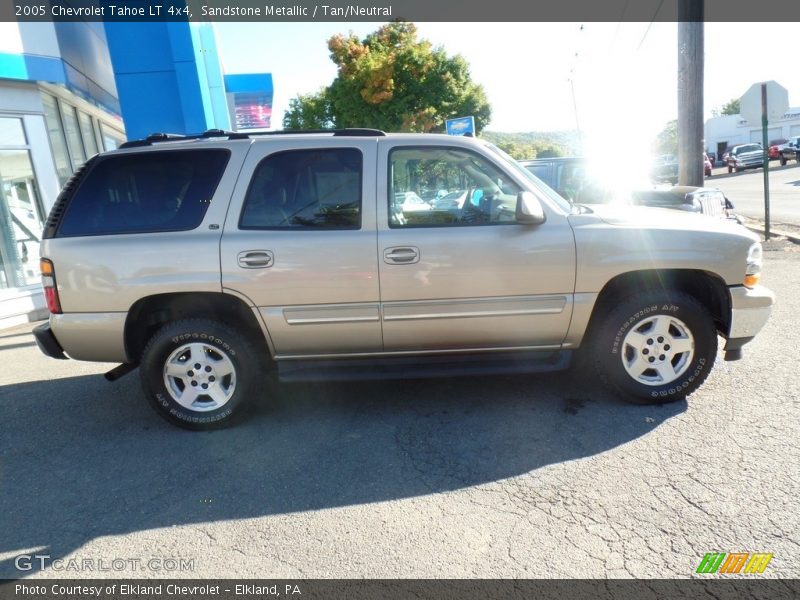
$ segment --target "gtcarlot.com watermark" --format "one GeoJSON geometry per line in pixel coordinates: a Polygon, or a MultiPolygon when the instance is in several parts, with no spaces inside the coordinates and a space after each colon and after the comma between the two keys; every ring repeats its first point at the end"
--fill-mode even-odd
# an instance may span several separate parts
{"type": "Polygon", "coordinates": [[[195,570],[195,560],[186,558],[158,557],[144,558],[52,558],[47,554],[24,554],[16,557],[14,563],[17,570],[23,572],[48,569],[57,572],[115,572],[138,571],[163,572],[190,572],[195,570]]]}

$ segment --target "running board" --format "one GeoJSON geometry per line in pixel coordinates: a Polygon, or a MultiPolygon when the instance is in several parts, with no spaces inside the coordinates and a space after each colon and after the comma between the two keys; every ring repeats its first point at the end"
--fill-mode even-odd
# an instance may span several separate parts
{"type": "Polygon", "coordinates": [[[467,355],[448,355],[376,358],[278,361],[277,375],[281,382],[336,381],[348,381],[468,376],[522,374],[554,371],[567,369],[571,363],[572,351],[561,351],[471,354],[467,355]]]}

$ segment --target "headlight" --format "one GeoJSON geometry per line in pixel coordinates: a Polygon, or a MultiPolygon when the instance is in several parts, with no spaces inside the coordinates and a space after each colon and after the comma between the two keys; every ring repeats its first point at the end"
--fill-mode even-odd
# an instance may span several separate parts
{"type": "Polygon", "coordinates": [[[746,274],[743,282],[746,287],[753,288],[758,284],[762,267],[763,259],[763,249],[760,242],[755,242],[750,247],[748,251],[747,258],[746,274]]]}

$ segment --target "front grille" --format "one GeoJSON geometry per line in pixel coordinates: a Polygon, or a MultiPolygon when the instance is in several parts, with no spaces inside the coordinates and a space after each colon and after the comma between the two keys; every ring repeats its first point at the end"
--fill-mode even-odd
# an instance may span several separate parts
{"type": "Polygon", "coordinates": [[[700,199],[701,209],[702,214],[714,217],[721,217],[724,213],[724,209],[717,196],[702,196],[700,199]]]}

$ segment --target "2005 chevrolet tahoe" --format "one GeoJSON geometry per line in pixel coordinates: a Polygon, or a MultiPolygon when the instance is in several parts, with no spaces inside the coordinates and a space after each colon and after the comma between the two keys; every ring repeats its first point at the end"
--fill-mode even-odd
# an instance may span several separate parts
{"type": "Polygon", "coordinates": [[[275,371],[282,380],[382,377],[534,371],[567,368],[572,351],[582,348],[599,376],[631,402],[660,403],[684,398],[704,382],[716,358],[718,334],[724,338],[726,359],[740,358],[742,346],[755,336],[769,317],[774,294],[758,284],[763,252],[757,237],[733,222],[659,209],[572,206],[497,148],[480,140],[439,135],[388,135],[376,130],[355,129],[332,132],[250,136],[213,130],[198,136],[155,135],[91,159],[66,185],[48,219],[42,249],[43,282],[51,317],[34,331],[41,349],[52,357],[123,363],[108,374],[113,379],[138,366],[145,394],[157,411],[171,422],[191,429],[227,424],[262,387],[265,376],[275,371]],[[411,194],[421,202],[407,206],[411,194]]]}

